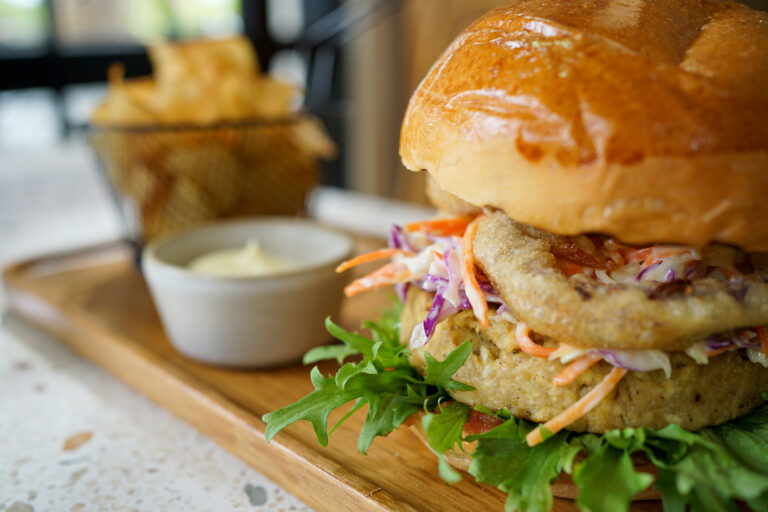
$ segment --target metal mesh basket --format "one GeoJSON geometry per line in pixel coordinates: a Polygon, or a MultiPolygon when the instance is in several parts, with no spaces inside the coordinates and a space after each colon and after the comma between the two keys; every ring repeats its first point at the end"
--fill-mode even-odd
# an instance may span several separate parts
{"type": "Polygon", "coordinates": [[[306,196],[318,180],[318,157],[331,157],[336,149],[317,121],[310,116],[298,115],[287,119],[268,121],[262,120],[204,126],[92,127],[89,137],[118,200],[127,228],[129,238],[140,243],[214,219],[259,214],[293,215],[303,211],[306,196]]]}

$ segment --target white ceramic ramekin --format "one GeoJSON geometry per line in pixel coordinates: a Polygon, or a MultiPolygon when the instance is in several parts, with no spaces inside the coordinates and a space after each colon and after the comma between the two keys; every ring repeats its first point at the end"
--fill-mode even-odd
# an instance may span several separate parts
{"type": "Polygon", "coordinates": [[[330,338],[324,328],[324,317],[338,315],[345,279],[333,271],[339,263],[352,255],[353,245],[351,238],[307,220],[276,217],[262,217],[216,224],[197,229],[150,244],[144,250],[142,263],[143,271],[166,332],[175,348],[184,355],[202,362],[237,367],[263,367],[277,365],[297,360],[310,348],[327,342],[330,338]],[[265,276],[249,277],[218,277],[190,271],[185,266],[195,257],[218,249],[243,247],[250,239],[256,239],[266,253],[298,262],[297,268],[265,276]]]}

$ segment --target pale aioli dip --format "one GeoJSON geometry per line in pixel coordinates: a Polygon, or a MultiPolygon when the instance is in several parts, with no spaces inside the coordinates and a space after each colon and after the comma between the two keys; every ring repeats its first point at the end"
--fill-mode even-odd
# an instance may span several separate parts
{"type": "Polygon", "coordinates": [[[265,253],[260,247],[257,240],[249,240],[244,248],[235,248],[216,250],[197,257],[188,264],[188,268],[193,271],[216,276],[233,277],[246,277],[266,275],[275,273],[297,267],[296,263],[289,260],[265,253]]]}

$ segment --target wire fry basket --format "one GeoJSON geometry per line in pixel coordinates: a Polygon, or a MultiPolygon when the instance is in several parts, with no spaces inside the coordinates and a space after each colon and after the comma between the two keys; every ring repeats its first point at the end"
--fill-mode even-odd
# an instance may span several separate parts
{"type": "Polygon", "coordinates": [[[121,210],[129,240],[139,244],[215,219],[261,214],[294,215],[303,211],[307,194],[318,181],[318,158],[333,158],[336,149],[319,122],[311,116],[303,114],[276,120],[254,120],[206,125],[164,125],[133,127],[107,126],[91,126],[89,140],[97,155],[121,210]]]}

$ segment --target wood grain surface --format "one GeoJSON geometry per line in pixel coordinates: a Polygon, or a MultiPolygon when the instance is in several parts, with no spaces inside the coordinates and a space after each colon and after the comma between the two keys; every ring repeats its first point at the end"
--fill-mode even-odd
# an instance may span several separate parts
{"type": "MultiPolygon", "coordinates": [[[[468,474],[458,485],[449,485],[439,478],[435,458],[407,427],[374,442],[367,456],[356,451],[357,436],[364,417],[364,410],[355,414],[332,435],[327,449],[317,445],[311,426],[303,421],[287,428],[270,443],[265,442],[262,415],[293,402],[312,390],[308,369],[297,364],[265,370],[235,370],[200,364],[177,353],[166,339],[142,277],[133,264],[131,249],[121,245],[105,245],[25,262],[6,269],[3,276],[11,309],[56,337],[187,422],[318,511],[454,511],[503,510],[505,495],[496,489],[474,482],[468,474]]],[[[363,319],[375,317],[386,306],[389,291],[373,293],[345,302],[340,324],[355,329],[363,319]]],[[[661,510],[660,502],[638,502],[632,508],[637,511],[661,510]]],[[[577,510],[571,501],[556,499],[553,510],[560,512],[577,510]]],[[[326,374],[335,370],[335,363],[321,367],[326,374]]],[[[343,413],[339,411],[329,419],[331,424],[343,413]]]]}

